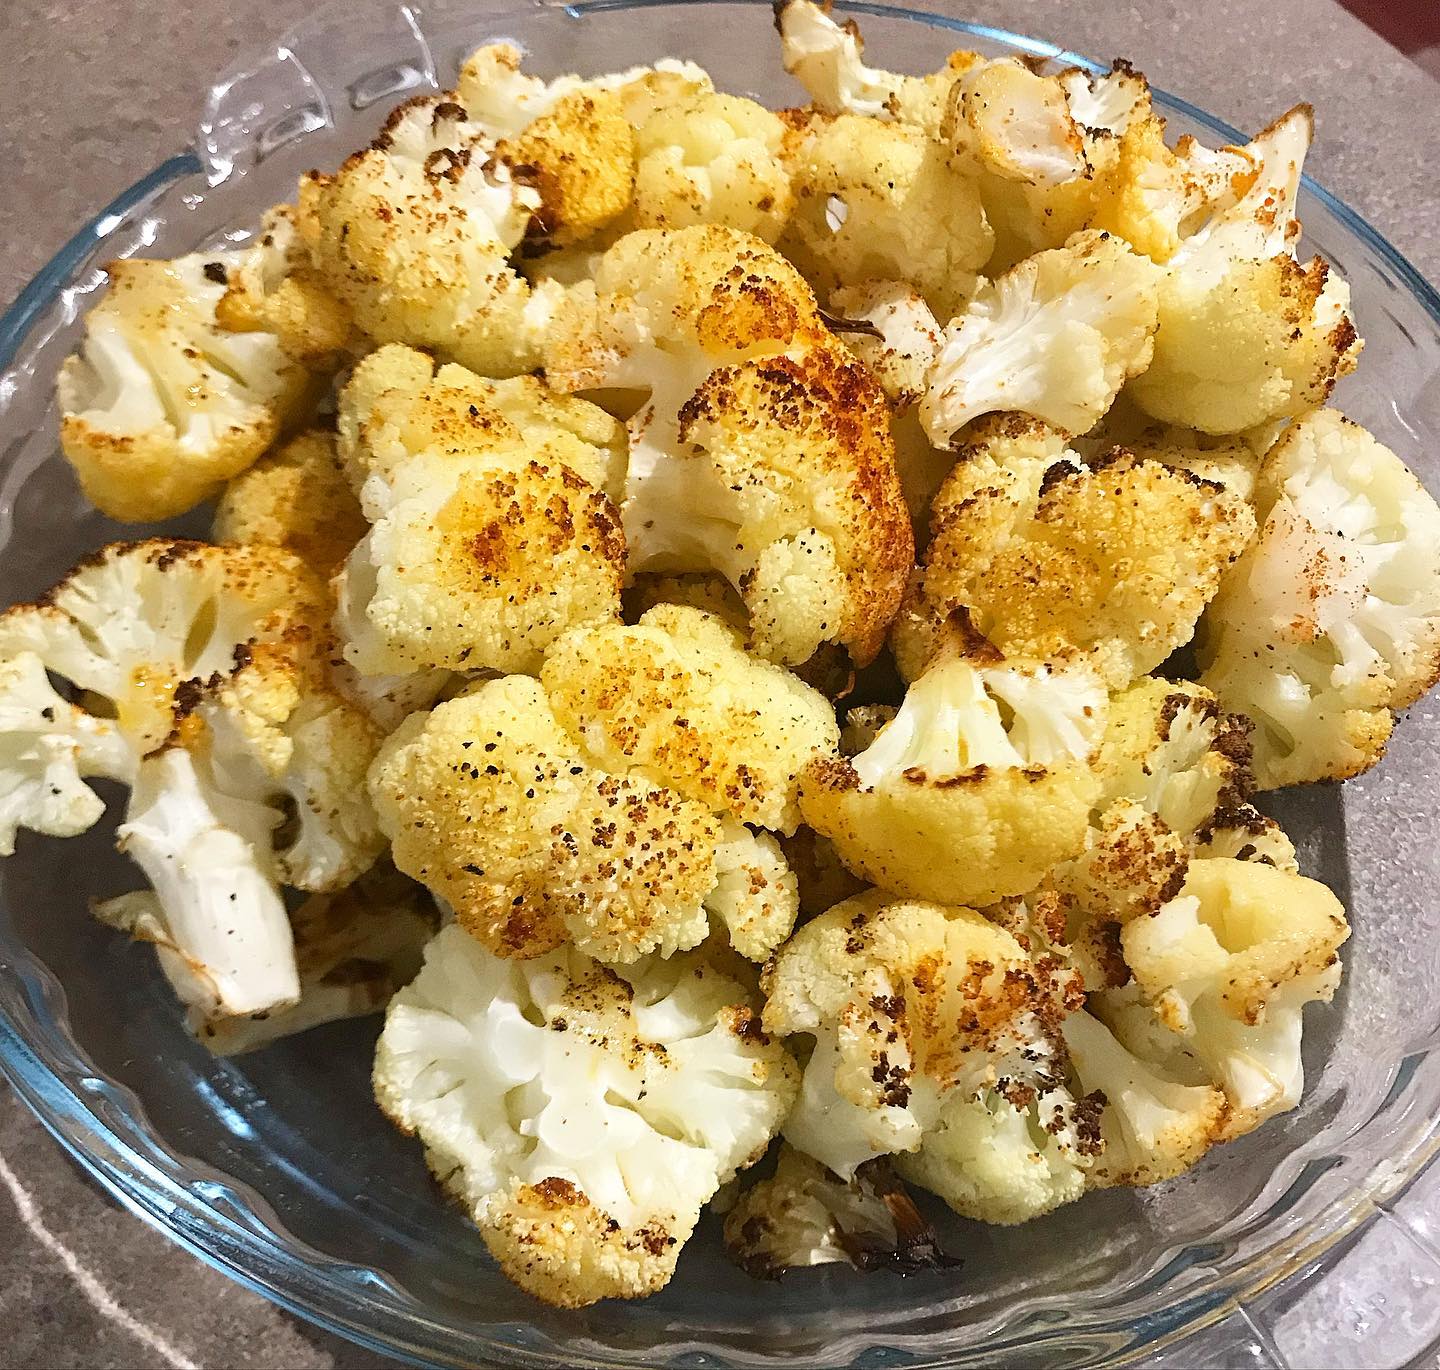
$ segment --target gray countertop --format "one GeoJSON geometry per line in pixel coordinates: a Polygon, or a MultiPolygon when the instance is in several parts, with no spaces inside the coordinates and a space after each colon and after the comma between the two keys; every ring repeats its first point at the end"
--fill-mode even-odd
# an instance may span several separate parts
{"type": "MultiPolygon", "coordinates": [[[[1308,170],[1384,232],[1431,279],[1440,278],[1440,201],[1434,194],[1434,148],[1440,145],[1440,85],[1330,0],[1151,0],[1143,5],[1101,0],[979,0],[964,10],[987,22],[1037,34],[1100,58],[1128,54],[1160,85],[1242,127],[1258,127],[1300,98],[1316,104],[1320,137],[1308,170]]],[[[189,139],[200,89],[241,50],[313,12],[315,0],[260,0],[247,6],[203,0],[172,6],[141,0],[0,0],[0,126],[8,130],[0,161],[0,302],[7,302],[86,217],[189,139]]],[[[270,1370],[391,1364],[305,1325],[195,1261],[98,1192],[0,1083],[0,1365],[20,1367],[242,1366],[270,1370]]],[[[1347,1352],[1341,1318],[1333,1340],[1261,1347],[1237,1316],[1233,1354],[1207,1364],[1368,1364],[1358,1343],[1347,1352]]],[[[1383,1246],[1366,1237],[1351,1255],[1383,1308],[1383,1246]]],[[[1434,1243],[1440,1224],[1440,1177],[1430,1176],[1417,1241],[1434,1243]]],[[[1279,1292],[1289,1309],[1303,1310],[1304,1294],[1279,1292]]],[[[1165,1363],[1187,1364],[1183,1345],[1165,1363]]],[[[955,2],[924,6],[962,12],[955,2]]]]}

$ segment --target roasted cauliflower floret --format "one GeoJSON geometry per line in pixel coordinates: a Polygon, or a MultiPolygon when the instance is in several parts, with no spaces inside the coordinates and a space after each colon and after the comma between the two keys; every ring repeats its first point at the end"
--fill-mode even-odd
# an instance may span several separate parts
{"type": "Polygon", "coordinates": [[[235,332],[220,323],[216,313],[232,273],[238,273],[256,248],[190,255],[171,261],[131,259],[109,264],[110,288],[85,318],[85,341],[61,368],[57,385],[61,445],[88,499],[113,518],[130,522],[155,521],[175,516],[210,498],[231,478],[254,462],[301,409],[310,386],[309,374],[273,331],[235,332]]]}
{"type": "Polygon", "coordinates": [[[1064,1087],[1064,1048],[1058,1044],[1059,1021],[1079,1003],[1074,981],[1037,966],[1011,936],[969,909],[901,902],[874,890],[837,906],[799,929],[764,972],[766,1030],[814,1037],[797,1104],[785,1126],[786,1141],[848,1179],[874,1155],[896,1154],[901,1172],[935,1190],[963,1215],[1002,1224],[1021,1221],[1080,1196],[1091,1149],[1084,1114],[1064,1087]]]}
{"type": "Polygon", "coordinates": [[[940,326],[925,299],[906,281],[877,279],[833,290],[828,299],[832,322],[848,349],[868,367],[897,409],[908,409],[919,403],[926,390],[928,376],[943,342],[940,326]]]}
{"type": "Polygon", "coordinates": [[[832,707],[824,697],[778,666],[746,656],[733,629],[701,611],[679,605],[650,608],[635,626],[616,625],[576,631],[560,639],[547,655],[539,678],[559,721],[605,770],[638,773],[739,821],[790,833],[800,824],[796,777],[813,754],[834,754],[840,738],[832,707]]]}
{"type": "Polygon", "coordinates": [[[807,661],[824,642],[840,643],[862,664],[875,656],[902,589],[914,546],[895,470],[884,397],[865,372],[833,342],[807,287],[787,262],[754,237],[714,227],[630,234],[606,254],[591,295],[580,288],[559,317],[547,353],[547,376],[559,389],[642,388],[650,395],[629,422],[631,455],[624,520],[631,572],[722,572],[750,610],[750,644],[763,656],[788,665],[807,661]]]}
{"type": "Polygon", "coordinates": [[[616,510],[596,483],[612,479],[612,422],[593,406],[565,397],[549,396],[533,377],[491,383],[450,365],[418,385],[413,352],[382,349],[359,368],[341,400],[341,451],[353,468],[366,471],[361,501],[374,526],[351,554],[339,583],[338,623],[349,662],[367,674],[401,673],[421,668],[535,670],[548,646],[569,627],[618,618],[625,552],[616,510]],[[402,388],[376,390],[393,374],[405,378],[402,388]]]}
{"type": "Polygon", "coordinates": [[[95,716],[60,696],[48,680],[44,663],[33,651],[22,651],[0,660],[0,856],[12,856],[19,827],[57,837],[75,836],[91,828],[104,811],[104,802],[84,781],[99,777],[128,782],[133,776],[138,756],[112,720],[95,716]]]}
{"type": "Polygon", "coordinates": [[[892,1270],[902,1274],[960,1264],[944,1252],[934,1230],[916,1208],[908,1193],[882,1160],[868,1163],[846,1182],[815,1160],[783,1142],[774,1175],[750,1187],[726,1216],[724,1231],[727,1254],[748,1274],[761,1279],[778,1279],[790,1270],[845,1262],[863,1271],[892,1270]]]}
{"type": "Polygon", "coordinates": [[[498,959],[457,926],[430,943],[420,977],[392,1001],[377,1050],[373,1081],[378,1102],[399,1128],[418,1134],[437,1179],[465,1206],[503,1270],[523,1288],[550,1303],[577,1308],[607,1297],[639,1297],[664,1287],[704,1205],[719,1186],[762,1155],[796,1096],[796,1069],[782,1046],[762,1034],[745,990],[697,955],[650,963],[617,974],[569,948],[529,963],[498,959]]]}
{"type": "Polygon", "coordinates": [[[1338,949],[1350,932],[1336,896],[1320,883],[1261,862],[1205,857],[1191,862],[1181,893],[1154,914],[1129,923],[1121,933],[1122,951],[1135,979],[1135,988],[1099,997],[1099,1011],[1131,1051],[1190,1083],[1212,1084],[1223,1091],[1229,1107],[1223,1136],[1239,1136],[1298,1103],[1302,1089],[1301,1020],[1305,1003],[1330,1001],[1342,975],[1338,949]]]}
{"type": "Polygon", "coordinates": [[[316,574],[328,580],[369,529],[338,454],[334,434],[316,429],[304,432],[260,460],[228,484],[217,506],[212,534],[217,542],[277,546],[297,556],[316,574]]]}
{"type": "Polygon", "coordinates": [[[721,224],[773,242],[789,218],[794,201],[789,172],[779,154],[786,127],[776,115],[750,100],[713,92],[704,92],[657,110],[636,131],[637,166],[633,210],[634,226],[643,229],[675,229],[704,224],[721,224]]]}
{"type": "Polygon", "coordinates": [[[1062,1029],[1077,1087],[1091,1091],[1086,1097],[1104,1099],[1098,1126],[1102,1148],[1086,1178],[1091,1187],[1146,1186],[1177,1176],[1197,1163],[1215,1142],[1224,1140],[1228,1111],[1224,1093],[1208,1084],[1182,1082],[1128,1051],[1102,1022],[1084,1010],[1065,1018],[1062,1029]]]}
{"type": "Polygon", "coordinates": [[[1224,200],[1204,225],[1185,240],[1171,257],[1159,293],[1159,324],[1150,368],[1132,382],[1131,395],[1140,406],[1158,419],[1213,433],[1237,432],[1273,418],[1298,415],[1326,401],[1338,377],[1352,371],[1361,345],[1349,313],[1349,286],[1319,258],[1303,268],[1292,255],[1299,228],[1294,212],[1303,161],[1313,133],[1313,112],[1301,105],[1260,134],[1246,149],[1259,171],[1249,189],[1232,203],[1224,200]]]}
{"type": "Polygon", "coordinates": [[[1090,232],[1074,236],[1064,247],[1034,255],[980,289],[948,327],[921,406],[921,418],[934,445],[949,446],[956,432],[980,414],[1020,410],[1069,433],[1085,433],[1107,411],[1124,383],[1149,365],[1156,324],[1157,267],[1114,236],[1090,232]]]}
{"type": "Polygon", "coordinates": [[[787,148],[797,202],[780,244],[823,299],[837,288],[878,279],[907,279],[942,318],[957,313],[969,296],[994,244],[974,183],[950,166],[944,147],[913,127],[852,115],[812,116],[792,129],[787,148]]]}
{"type": "Polygon", "coordinates": [[[1051,865],[1080,851],[1099,784],[1090,763],[1104,730],[1106,693],[1095,673],[1081,666],[1052,666],[1019,659],[1000,661],[993,652],[970,659],[946,649],[910,687],[897,716],[880,730],[871,746],[849,761],[826,757],[811,762],[800,775],[800,803],[806,822],[833,842],[842,861],[855,873],[896,893],[943,902],[984,904],[1031,889],[1051,865]]]}
{"type": "Polygon", "coordinates": [[[1104,804],[1120,799],[1137,803],[1176,833],[1189,835],[1212,820],[1218,811],[1242,804],[1252,787],[1250,725],[1243,716],[1227,713],[1209,690],[1188,682],[1146,678],[1112,698],[1107,727],[1097,763],[1104,804]]]}
{"type": "Polygon", "coordinates": [[[1254,719],[1255,775],[1261,788],[1358,774],[1379,760],[1392,727],[1392,711],[1413,704],[1440,677],[1440,513],[1435,502],[1397,457],[1362,428],[1332,410],[1321,410],[1292,424],[1263,460],[1255,496],[1261,534],[1224,581],[1202,631],[1202,680],[1227,706],[1254,719]]]}
{"type": "Polygon", "coordinates": [[[1222,576],[1254,535],[1254,514],[1242,500],[1212,483],[1118,449],[1086,466],[1055,434],[1011,418],[974,435],[932,507],[932,534],[923,565],[912,581],[893,636],[900,671],[912,679],[922,668],[953,610],[967,608],[975,626],[1004,653],[1048,658],[1077,650],[1089,657],[1113,689],[1153,669],[1191,637],[1201,612],[1217,591],[1222,576]]]}
{"type": "Polygon", "coordinates": [[[372,146],[353,155],[332,178],[312,173],[306,198],[316,226],[315,260],[327,285],[349,306],[359,327],[378,343],[397,342],[430,348],[478,372],[503,377],[534,369],[539,364],[542,335],[559,291],[532,290],[507,260],[543,203],[540,191],[516,179],[512,164],[498,154],[486,134],[453,99],[425,96],[398,107],[372,146]]]}

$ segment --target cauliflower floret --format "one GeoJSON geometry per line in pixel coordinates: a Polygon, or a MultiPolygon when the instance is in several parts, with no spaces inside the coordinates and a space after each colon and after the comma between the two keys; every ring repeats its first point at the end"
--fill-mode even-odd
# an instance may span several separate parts
{"type": "Polygon", "coordinates": [[[1338,948],[1350,935],[1341,904],[1324,885],[1266,864],[1217,857],[1192,861],[1181,893],[1151,916],[1132,921],[1121,932],[1122,948],[1141,998],[1122,1002],[1112,1024],[1129,1049],[1173,1070],[1188,1057],[1191,1071],[1197,1062],[1205,1079],[1223,1090],[1230,1108],[1223,1135],[1239,1136],[1298,1103],[1303,1085],[1300,1049],[1302,1009],[1307,1002],[1329,1002],[1342,976],[1338,948]],[[1162,1055],[1155,1047],[1162,1039],[1169,1045],[1162,1055]],[[1142,1027],[1147,1010],[1154,1021],[1142,1027]]]}
{"type": "Polygon", "coordinates": [[[1157,267],[1111,235],[1087,231],[1074,237],[1063,247],[1035,254],[982,288],[948,327],[921,406],[921,419],[936,446],[950,446],[956,432],[973,419],[990,412],[1021,411],[1071,433],[1086,432],[1108,409],[1124,383],[1149,365],[1156,326],[1157,267]]]}
{"type": "Polygon", "coordinates": [[[1083,132],[1073,113],[1066,83],[1057,77],[1040,75],[1018,59],[1001,59],[974,66],[952,89],[945,132],[958,164],[977,175],[1049,189],[1091,174],[1083,132]]]}
{"type": "Polygon", "coordinates": [[[775,6],[775,23],[781,38],[783,66],[806,88],[818,110],[832,114],[846,113],[872,117],[885,116],[904,77],[866,66],[862,61],[863,41],[853,18],[839,25],[824,8],[810,0],[783,0],[775,6]]]}
{"type": "Polygon", "coordinates": [[[1357,774],[1380,759],[1392,726],[1392,711],[1413,704],[1440,676],[1440,510],[1408,468],[1371,435],[1333,410],[1321,410],[1291,425],[1263,460],[1255,498],[1262,532],[1225,580],[1201,632],[1202,681],[1229,707],[1254,719],[1255,772],[1260,788],[1357,774]]]}
{"type": "Polygon", "coordinates": [[[1099,75],[1074,67],[1062,71],[1054,78],[1064,90],[1072,119],[1085,130],[1119,136],[1149,115],[1151,109],[1150,90],[1147,79],[1127,61],[1121,59],[1114,62],[1108,72],[1099,75]]]}
{"type": "Polygon", "coordinates": [[[608,962],[631,961],[656,949],[664,955],[699,944],[709,931],[705,905],[717,882],[716,849],[722,825],[706,806],[642,777],[600,770],[559,723],[538,682],[514,676],[486,683],[424,715],[414,715],[384,744],[368,784],[398,866],[454,908],[461,925],[500,956],[539,956],[568,941],[608,962]]]}
{"type": "Polygon", "coordinates": [[[361,503],[374,525],[351,554],[338,583],[338,622],[348,662],[366,674],[404,673],[418,668],[534,670],[553,640],[572,626],[618,618],[625,557],[616,509],[593,481],[613,480],[615,424],[586,402],[549,395],[533,377],[491,384],[453,365],[415,384],[430,365],[405,349],[386,348],[359,367],[341,399],[340,452],[355,473],[365,472],[361,503]],[[403,382],[397,389],[379,389],[391,377],[403,382]]]}
{"type": "Polygon", "coordinates": [[[1078,650],[1090,658],[1112,688],[1121,688],[1158,665],[1191,637],[1201,612],[1254,533],[1254,514],[1241,499],[1211,483],[1118,449],[1087,466],[1054,434],[1012,416],[974,435],[932,507],[932,537],[896,624],[893,641],[900,670],[909,679],[924,669],[937,635],[957,608],[967,608],[977,628],[1004,653],[1047,658],[1078,650]]]}
{"type": "Polygon", "coordinates": [[[829,295],[829,308],[835,327],[848,349],[873,373],[897,409],[908,409],[919,403],[926,390],[928,376],[943,343],[940,326],[924,298],[907,281],[878,279],[839,288],[829,295]]]}
{"type": "Polygon", "coordinates": [[[812,116],[792,128],[787,150],[797,202],[779,244],[823,298],[839,287],[881,279],[908,279],[940,317],[951,317],[970,296],[995,241],[973,182],[950,165],[944,147],[914,127],[852,115],[812,116]]]}
{"type": "Polygon", "coordinates": [[[62,698],[48,681],[43,661],[32,651],[23,651],[0,662],[0,856],[12,856],[19,827],[62,838],[88,831],[104,812],[104,802],[84,781],[95,776],[127,782],[132,779],[138,757],[112,721],[94,716],[62,698]]]}
{"type": "Polygon", "coordinates": [[[631,572],[720,571],[736,587],[750,612],[751,645],[763,656],[789,665],[807,661],[824,642],[841,643],[860,664],[874,658],[903,588],[914,547],[895,470],[884,398],[865,372],[833,342],[807,287],[787,262],[754,237],[714,226],[628,235],[605,255],[593,294],[578,289],[551,335],[546,374],[559,389],[645,388],[650,395],[629,422],[631,455],[624,518],[631,572]]]}
{"type": "Polygon", "coordinates": [[[559,98],[546,112],[528,123],[523,131],[498,143],[496,154],[512,167],[521,167],[540,195],[541,203],[526,235],[560,247],[576,243],[607,225],[629,207],[636,187],[636,142],[620,95],[613,90],[593,88],[573,91],[559,98]]]}
{"type": "Polygon", "coordinates": [[[1209,821],[1194,834],[1194,855],[1198,857],[1224,857],[1263,863],[1293,874],[1300,873],[1294,845],[1277,822],[1261,813],[1248,802],[1216,810],[1209,821]]]}
{"type": "MultiPolygon", "coordinates": [[[[197,1023],[197,1036],[214,1054],[228,1056],[265,1048],[282,1039],[336,1021],[366,1016],[383,1010],[393,995],[419,973],[423,947],[438,930],[440,915],[424,890],[383,863],[340,892],[313,895],[290,915],[299,981],[298,1002],[249,1016],[224,1018],[197,1023]]],[[[103,922],[126,929],[164,927],[159,899],[149,891],[123,895],[96,906],[103,922]]]]}
{"type": "Polygon", "coordinates": [[[216,509],[213,531],[215,541],[276,546],[294,554],[318,575],[328,580],[369,528],[337,452],[334,434],[310,429],[263,458],[229,483],[216,509]]]}
{"type": "Polygon", "coordinates": [[[757,833],[742,824],[730,821],[723,823],[715,850],[715,884],[705,902],[705,910],[724,925],[731,947],[750,961],[762,963],[788,938],[800,914],[798,881],[776,839],[768,833],[757,833]]]}
{"type": "Polygon", "coordinates": [[[373,145],[351,157],[332,178],[311,173],[306,200],[316,226],[315,261],[326,283],[351,309],[360,328],[377,342],[402,342],[434,349],[477,372],[506,377],[537,367],[542,336],[559,292],[550,288],[533,291],[507,261],[543,202],[541,192],[517,180],[512,165],[498,154],[485,134],[451,98],[424,96],[397,107],[373,145]]]}
{"type": "Polygon", "coordinates": [[[656,605],[679,605],[698,609],[728,625],[743,639],[748,630],[749,614],[733,586],[719,573],[700,572],[679,574],[641,573],[634,577],[624,596],[624,615],[628,622],[637,620],[656,605]]]}
{"type": "Polygon", "coordinates": [[[207,261],[203,271],[207,280],[227,286],[214,308],[219,327],[237,333],[264,332],[276,336],[284,353],[313,371],[327,372],[337,368],[354,336],[349,311],[327,290],[313,266],[309,248],[299,229],[300,212],[293,205],[276,205],[264,215],[256,239],[240,252],[207,261]]]}
{"type": "Polygon", "coordinates": [[[805,821],[832,841],[842,861],[856,874],[899,894],[951,903],[986,903],[1033,888],[1050,866],[1080,852],[1099,783],[1089,763],[1105,728],[1106,692],[1088,668],[971,654],[947,647],[907,692],[898,714],[853,761],[818,757],[801,772],[800,801],[805,821]]]}
{"type": "Polygon", "coordinates": [[[171,538],[111,545],[81,564],[36,603],[13,607],[0,616],[0,660],[33,652],[48,670],[80,689],[87,711],[108,718],[138,758],[161,746],[171,735],[176,698],[185,682],[219,683],[249,664],[256,651],[302,643],[324,616],[323,590],[297,559],[273,547],[219,547],[171,538]]]}
{"type": "Polygon", "coordinates": [[[226,481],[254,462],[302,407],[311,383],[306,369],[285,351],[282,338],[269,331],[232,332],[215,315],[231,273],[239,273],[255,248],[189,255],[172,261],[126,260],[109,263],[110,289],[85,318],[85,342],[62,366],[57,383],[61,445],[88,498],[110,517],[129,522],[157,521],[180,514],[214,495],[226,481]]]}
{"type": "Polygon", "coordinates": [[[1061,1025],[1078,1086],[1105,1100],[1098,1123],[1103,1149],[1087,1175],[1090,1186],[1100,1188],[1118,1185],[1147,1186],[1175,1176],[1195,1165],[1212,1145],[1223,1139],[1228,1107],[1222,1091],[1204,1084],[1187,1084],[1171,1078],[1121,1045],[1107,1027],[1088,1012],[1070,1014],[1061,1025]]]}
{"type": "Polygon", "coordinates": [[[1120,135],[1114,156],[1097,179],[1097,200],[1090,226],[1117,234],[1158,264],[1170,261],[1189,237],[1223,206],[1237,204],[1254,183],[1259,170],[1256,158],[1246,149],[1229,147],[1213,151],[1189,136],[1180,138],[1173,150],[1164,143],[1164,121],[1151,114],[1132,120],[1120,135]]]}
{"type": "Polygon", "coordinates": [[[1159,325],[1150,369],[1132,382],[1131,393],[1140,407],[1160,420],[1215,433],[1237,432],[1277,417],[1298,415],[1326,400],[1338,377],[1353,371],[1361,344],[1349,313],[1349,287],[1319,258],[1302,268],[1292,255],[1300,227],[1293,217],[1302,164],[1313,133],[1313,113],[1301,105],[1270,127],[1245,149],[1259,170],[1250,188],[1233,203],[1224,200],[1207,223],[1182,242],[1170,259],[1159,293],[1159,325]]]}
{"type": "Polygon", "coordinates": [[[751,100],[709,91],[659,109],[636,130],[637,164],[633,212],[635,228],[675,229],[702,224],[722,224],[773,243],[789,218],[794,201],[789,174],[779,155],[786,127],[776,115],[751,100]]]}
{"type": "MultiPolygon", "coordinates": [[[[1094,949],[1115,939],[1114,927],[1155,911],[1175,895],[1185,877],[1189,856],[1189,843],[1141,804],[1122,798],[1109,803],[1095,819],[1085,839],[1084,850],[1074,858],[1053,868],[1047,882],[1067,901],[1065,942],[1094,949]]],[[[1096,956],[1096,960],[1108,975],[1108,958],[1096,956]]],[[[1087,973],[1087,985],[1094,983],[1087,973]]]]}
{"type": "Polygon", "coordinates": [[[879,890],[846,901],[798,930],[763,973],[766,1030],[815,1038],[797,1104],[783,1129],[787,1141],[848,1180],[872,1156],[898,1153],[901,1172],[935,1190],[963,1215],[999,1223],[1019,1222],[1080,1196],[1091,1145],[1085,1113],[1064,1088],[1064,1051],[1057,1038],[1058,1021],[1079,1003],[1075,981],[1033,963],[1013,937],[971,910],[897,901],[879,890]]]}
{"type": "Polygon", "coordinates": [[[418,1134],[437,1179],[463,1203],[503,1270],[524,1289],[550,1303],[577,1308],[607,1297],[639,1297],[664,1287],[704,1205],[722,1184],[762,1155],[796,1095],[796,1069],[783,1047],[763,1034],[743,988],[696,955],[649,963],[617,973],[568,948],[528,963],[500,959],[453,926],[430,943],[420,977],[392,1001],[377,1049],[373,1081],[379,1106],[405,1131],[418,1134]]]}
{"type": "Polygon", "coordinates": [[[1113,698],[1097,766],[1101,779],[1103,804],[1125,799],[1139,804],[1177,834],[1188,835],[1211,821],[1217,811],[1242,803],[1252,787],[1250,725],[1245,717],[1225,712],[1209,689],[1187,682],[1145,678],[1113,698]]]}
{"type": "Polygon", "coordinates": [[[750,1187],[726,1216],[724,1234],[727,1253],[748,1274],[760,1279],[778,1279],[790,1270],[844,1262],[862,1271],[889,1270],[902,1274],[958,1265],[960,1261],[945,1254],[933,1229],[882,1159],[868,1163],[846,1182],[812,1158],[782,1143],[774,1175],[750,1187]]]}
{"type": "Polygon", "coordinates": [[[510,43],[485,44],[471,53],[462,66],[455,92],[475,123],[495,140],[520,135],[537,120],[553,111],[560,101],[578,92],[616,91],[622,99],[628,120],[639,125],[660,100],[679,99],[714,88],[708,74],[695,63],[666,58],[649,67],[635,67],[592,79],[567,73],[548,81],[521,72],[522,52],[510,43]]]}
{"type": "Polygon", "coordinates": [[[616,625],[576,631],[560,639],[547,655],[539,678],[561,725],[582,742],[588,754],[607,770],[636,772],[742,822],[790,833],[799,825],[796,778],[811,755],[834,753],[840,736],[832,708],[823,696],[780,667],[746,656],[733,629],[697,609],[662,605],[648,611],[635,626],[616,625]]]}

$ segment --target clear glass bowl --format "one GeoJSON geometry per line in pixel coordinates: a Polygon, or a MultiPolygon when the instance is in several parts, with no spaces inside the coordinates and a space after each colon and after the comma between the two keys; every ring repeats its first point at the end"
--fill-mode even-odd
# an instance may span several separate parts
{"type": "MultiPolygon", "coordinates": [[[[476,1235],[430,1185],[417,1148],[385,1125],[367,1090],[375,1021],[325,1029],[238,1061],[215,1060],[186,1036],[148,950],[124,942],[86,917],[87,899],[135,885],[104,827],[71,842],[28,839],[0,869],[0,1066],[56,1135],[123,1201],[200,1256],[295,1311],[370,1346],[429,1363],[564,1366],[1082,1365],[1154,1359],[1184,1334],[1212,1329],[1185,1351],[1186,1363],[1284,1365],[1264,1292],[1287,1276],[1313,1291],[1378,1218],[1381,1227],[1440,1143],[1440,845],[1433,840],[1440,720],[1422,703],[1400,730],[1395,755],[1356,784],[1275,797],[1275,810],[1298,840],[1306,867],[1343,896],[1355,925],[1343,994],[1307,1023],[1308,1089],[1299,1110],[1213,1156],[1183,1180],[1145,1192],[1105,1192],[1016,1231],[957,1224],[965,1269],[901,1280],[825,1269],[772,1285],[751,1282],[723,1260],[712,1223],[687,1249],[672,1287],[652,1300],[569,1313],[543,1308],[512,1289],[491,1266],[476,1235]]],[[[721,86],[779,106],[800,96],[780,69],[767,5],[598,2],[487,13],[463,4],[324,15],[224,77],[212,90],[195,151],[163,164],[85,228],[25,290],[0,328],[0,602],[27,598],[59,577],[80,553],[135,531],[110,524],[84,503],[57,452],[51,382],[108,258],[137,253],[171,255],[239,235],[311,165],[330,166],[366,139],[396,98],[443,83],[476,43],[504,36],[522,42],[537,73],[597,72],[677,54],[705,63],[721,86]]],[[[1367,353],[1338,400],[1440,489],[1440,299],[1374,230],[1309,182],[1301,203],[1309,243],[1349,277],[1367,353]]],[[[1397,1365],[1435,1333],[1440,1268],[1422,1237],[1387,1244],[1376,1293],[1344,1330],[1364,1344],[1346,1363],[1397,1365]]],[[[863,15],[872,52],[891,67],[930,71],[954,45],[1084,60],[1014,35],[881,5],[840,5],[863,15]]],[[[1193,107],[1160,97],[1173,130],[1230,142],[1234,132],[1193,107]]],[[[1318,1344],[1341,1360],[1342,1333],[1318,1344]]],[[[1310,1302],[1344,1311],[1342,1295],[1310,1302]]]]}

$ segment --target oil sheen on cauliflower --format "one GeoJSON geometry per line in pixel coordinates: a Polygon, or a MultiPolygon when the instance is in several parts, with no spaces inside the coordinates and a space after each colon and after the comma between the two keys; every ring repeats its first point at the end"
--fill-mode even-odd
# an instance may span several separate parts
{"type": "Polygon", "coordinates": [[[1261,788],[1358,774],[1379,760],[1391,732],[1393,712],[1414,703],[1440,677],[1440,509],[1399,458],[1362,428],[1332,410],[1320,410],[1291,425],[1262,462],[1256,495],[1261,534],[1225,579],[1202,632],[1202,681],[1230,708],[1254,719],[1255,771],[1261,788]]]}
{"type": "Polygon", "coordinates": [[[832,340],[808,287],[788,262],[755,237],[709,226],[629,234],[605,254],[592,287],[578,286],[557,318],[546,354],[546,377],[561,391],[630,388],[647,396],[629,422],[630,454],[624,521],[630,572],[721,572],[736,588],[750,613],[751,647],[782,665],[806,662],[824,643],[840,643],[862,665],[877,653],[913,556],[913,540],[895,468],[884,396],[865,371],[832,340]]]}
{"type": "Polygon", "coordinates": [[[922,670],[949,616],[959,607],[967,609],[976,627],[1004,653],[1047,658],[1077,650],[1089,657],[1111,688],[1120,688],[1154,668],[1191,637],[1201,612],[1253,535],[1255,519],[1247,503],[1219,486],[1118,448],[1086,465],[1054,432],[1012,416],[980,425],[933,503],[931,540],[895,627],[893,641],[901,672],[910,678],[922,670]]]}
{"type": "Polygon", "coordinates": [[[848,1180],[872,1156],[895,1155],[901,1173],[935,1191],[964,1216],[1004,1224],[1022,1222],[1080,1196],[1095,1146],[1091,1121],[1096,1101],[1077,1101],[1067,1089],[1060,1023],[1080,1002],[1074,980],[1032,960],[1012,936],[969,909],[902,901],[873,890],[840,904],[798,930],[763,974],[766,1030],[808,1036],[814,1041],[796,1105],[784,1127],[786,1141],[848,1180]]]}
{"type": "Polygon", "coordinates": [[[796,1096],[796,1069],[782,1046],[763,1034],[744,988],[697,955],[647,962],[617,973],[568,947],[531,961],[500,960],[456,926],[430,943],[421,975],[392,1001],[375,1056],[376,1100],[399,1127],[420,1137],[435,1176],[464,1205],[503,1270],[524,1289],[549,1303],[578,1308],[605,1297],[642,1297],[666,1285],[706,1201],[727,1181],[762,1155],[796,1096]]]}
{"type": "Polygon", "coordinates": [[[907,896],[944,902],[985,904],[1033,888],[1050,866],[1079,852],[1099,783],[1091,764],[1105,726],[1106,691],[1095,673],[1083,665],[1052,665],[1021,659],[1003,660],[981,643],[966,655],[963,645],[947,647],[909,688],[897,716],[853,759],[819,758],[801,772],[800,803],[806,822],[831,841],[845,866],[869,881],[907,896]]]}

